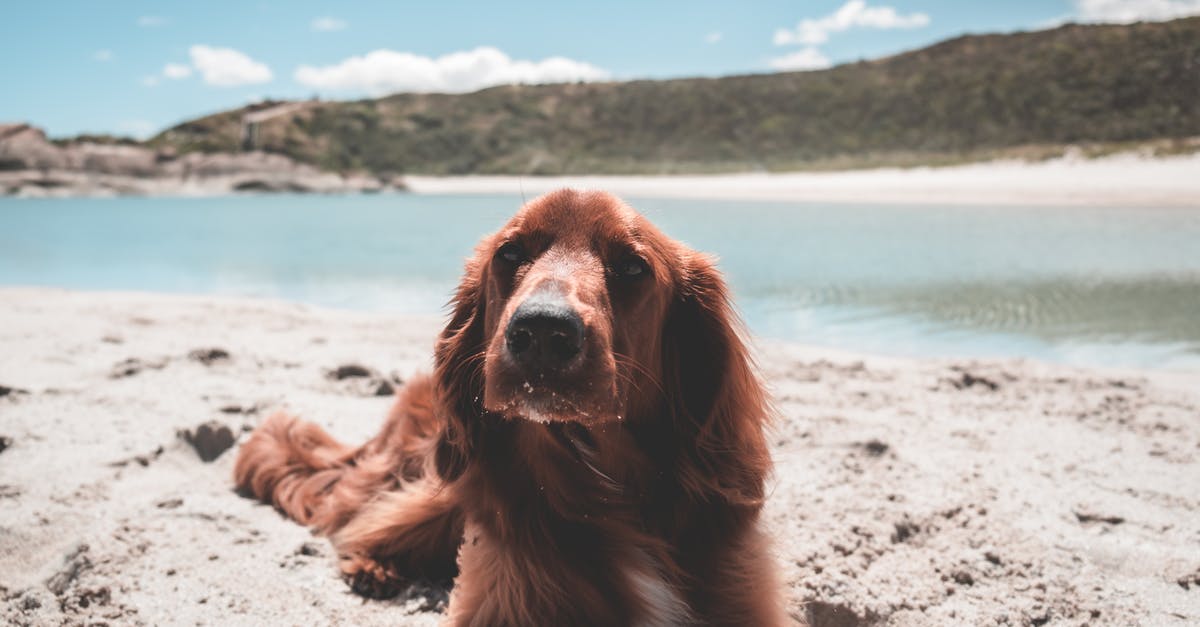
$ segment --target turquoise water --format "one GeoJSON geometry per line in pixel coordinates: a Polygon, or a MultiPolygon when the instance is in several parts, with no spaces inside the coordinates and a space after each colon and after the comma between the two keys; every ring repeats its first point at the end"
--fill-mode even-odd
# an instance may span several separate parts
{"type": "MultiPolygon", "coordinates": [[[[1016,356],[1087,365],[1200,369],[1200,212],[1176,209],[930,207],[690,201],[634,198],[630,200],[670,235],[720,256],[749,327],[764,341],[783,339],[850,350],[917,356],[1016,356]]],[[[0,284],[227,294],[289,299],[328,306],[402,313],[441,311],[476,240],[502,223],[520,203],[518,196],[246,196],[211,198],[132,198],[37,200],[0,199],[0,284]]]]}

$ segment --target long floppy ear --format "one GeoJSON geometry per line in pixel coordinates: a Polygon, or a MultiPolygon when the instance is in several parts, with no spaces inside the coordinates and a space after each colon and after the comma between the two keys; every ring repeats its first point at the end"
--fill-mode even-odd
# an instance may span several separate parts
{"type": "Polygon", "coordinates": [[[447,481],[455,480],[465,471],[469,458],[475,427],[473,418],[480,414],[483,385],[483,364],[485,345],[484,331],[485,317],[484,276],[487,257],[482,243],[473,258],[467,262],[463,278],[452,301],[453,310],[450,320],[440,335],[435,352],[435,376],[438,402],[446,417],[447,423],[438,441],[435,453],[435,466],[440,477],[447,481]]]}
{"type": "Polygon", "coordinates": [[[704,499],[716,497],[737,505],[759,506],[763,499],[763,483],[771,468],[764,432],[771,409],[742,335],[742,326],[730,303],[728,290],[712,259],[687,250],[683,255],[681,286],[667,318],[664,330],[664,371],[668,400],[681,448],[679,475],[685,489],[704,499]]]}

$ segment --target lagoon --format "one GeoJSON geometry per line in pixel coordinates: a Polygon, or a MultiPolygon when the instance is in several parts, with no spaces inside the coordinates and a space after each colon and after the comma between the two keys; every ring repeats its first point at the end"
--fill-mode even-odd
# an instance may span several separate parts
{"type": "MultiPolygon", "coordinates": [[[[1200,370],[1200,212],[1181,208],[985,207],[630,199],[669,235],[719,256],[744,317],[760,343],[782,340],[855,351],[918,357],[1019,357],[1090,366],[1200,370]]],[[[136,290],[250,296],[291,300],[326,306],[407,314],[439,314],[478,238],[500,226],[522,202],[518,195],[388,195],[331,196],[279,195],[171,198],[0,199],[0,285],[50,286],[84,290],[136,290]]]]}

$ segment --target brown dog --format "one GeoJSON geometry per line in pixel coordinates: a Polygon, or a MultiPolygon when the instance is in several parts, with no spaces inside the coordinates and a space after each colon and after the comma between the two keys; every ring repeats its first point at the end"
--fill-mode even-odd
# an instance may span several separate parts
{"type": "Polygon", "coordinates": [[[332,537],[345,573],[359,593],[384,596],[405,580],[456,578],[448,612],[454,625],[776,625],[785,622],[778,583],[758,521],[770,462],[763,432],[769,409],[728,302],[726,287],[710,259],[667,237],[612,195],[563,190],[529,202],[505,227],[479,244],[455,296],[453,313],[437,344],[435,376],[415,379],[402,390],[381,433],[358,449],[340,444],[315,425],[280,414],[267,419],[241,449],[235,471],[237,485],[332,537]]]}

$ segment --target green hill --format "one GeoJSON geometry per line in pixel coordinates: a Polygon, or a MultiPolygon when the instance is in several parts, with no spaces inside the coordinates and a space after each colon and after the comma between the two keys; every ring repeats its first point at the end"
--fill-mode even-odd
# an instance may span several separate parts
{"type": "MultiPolygon", "coordinates": [[[[1069,25],[1039,32],[961,37],[901,55],[813,72],[781,73],[717,78],[497,87],[468,94],[404,94],[352,102],[314,102],[258,124],[257,146],[332,170],[439,174],[492,173],[519,174],[703,172],[951,162],[1013,153],[1032,154],[1064,145],[1183,140],[1200,136],[1200,17],[1167,22],[1126,25],[1069,25]]],[[[239,150],[242,143],[242,118],[251,108],[221,113],[181,124],[149,141],[182,152],[239,150]]]]}

